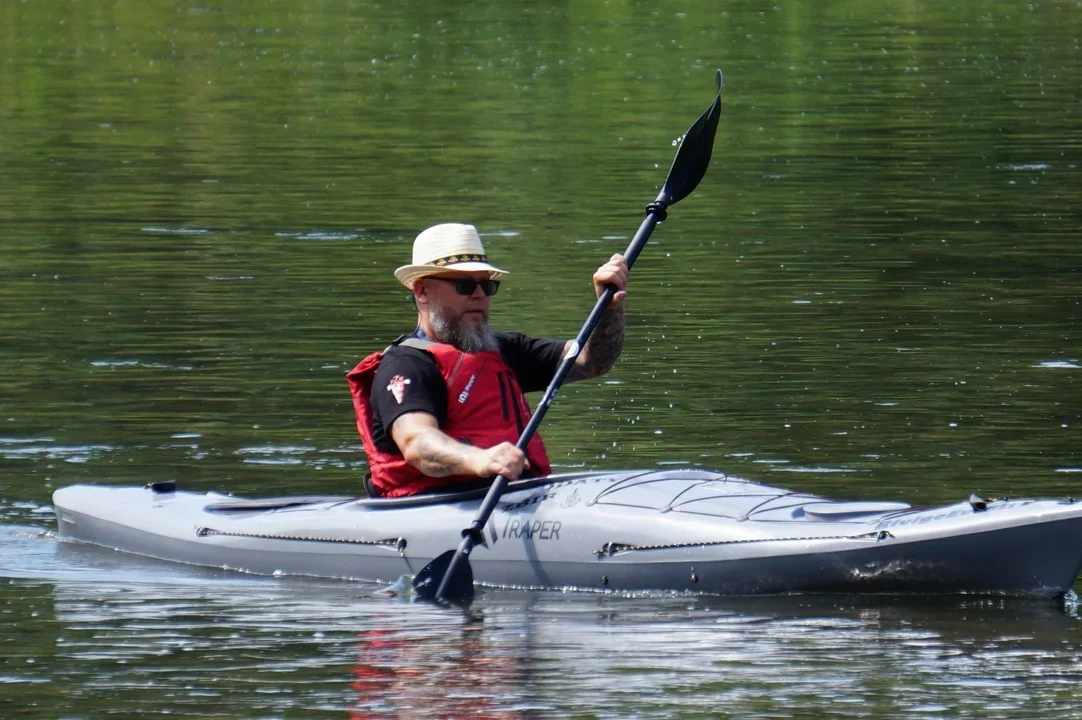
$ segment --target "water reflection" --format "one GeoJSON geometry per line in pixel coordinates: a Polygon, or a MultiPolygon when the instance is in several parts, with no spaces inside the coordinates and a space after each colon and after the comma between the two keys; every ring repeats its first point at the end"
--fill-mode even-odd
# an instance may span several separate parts
{"type": "Polygon", "coordinates": [[[941,711],[953,717],[1022,717],[1035,702],[1057,716],[1067,717],[1082,704],[1079,621],[1056,608],[994,601],[803,598],[726,602],[695,598],[571,597],[485,594],[469,615],[380,600],[340,587],[299,588],[216,585],[213,593],[190,586],[126,585],[106,592],[83,585],[59,584],[52,590],[57,622],[64,628],[56,659],[83,667],[87,687],[104,673],[115,686],[136,685],[149,676],[180,715],[201,706],[225,713],[245,706],[264,711],[348,709],[351,717],[564,717],[590,707],[651,717],[680,716],[691,699],[700,712],[756,717],[812,712],[865,719],[941,711]]]}
{"type": "Polygon", "coordinates": [[[145,560],[100,549],[61,545],[28,527],[2,540],[17,547],[22,567],[0,571],[0,632],[9,638],[0,697],[13,712],[92,714],[102,707],[136,716],[163,709],[182,717],[340,713],[354,718],[421,717],[552,718],[580,715],[664,717],[908,717],[929,712],[954,717],[1077,717],[1082,707],[1082,626],[1075,598],[1068,607],[1011,598],[848,596],[795,596],[764,598],[714,598],[668,595],[642,596],[484,591],[469,611],[451,610],[388,596],[372,585],[254,578],[145,560]],[[44,678],[52,682],[48,694],[19,692],[44,678]]]}
{"type": "Polygon", "coordinates": [[[528,626],[515,637],[513,646],[502,636],[509,631],[490,620],[487,628],[483,611],[473,611],[465,615],[457,631],[445,629],[406,630],[386,627],[358,633],[357,656],[351,685],[358,695],[350,714],[352,718],[410,717],[433,714],[443,717],[481,718],[532,718],[539,710],[555,711],[553,704],[539,702],[530,690],[534,668],[527,607],[523,617],[528,626]]]}

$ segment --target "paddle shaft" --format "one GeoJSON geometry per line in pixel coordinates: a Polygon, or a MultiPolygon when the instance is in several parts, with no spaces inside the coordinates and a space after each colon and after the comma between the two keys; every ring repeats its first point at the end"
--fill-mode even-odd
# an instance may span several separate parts
{"type": "MultiPolygon", "coordinates": [[[[610,285],[605,288],[575,339],[569,352],[564,357],[533,414],[515,445],[524,453],[567,376],[617,290],[614,286],[610,285]]],[[[509,480],[500,474],[492,484],[469,528],[462,530],[463,538],[442,579],[435,599],[445,599],[445,591],[459,564],[466,561],[471,550],[483,540],[483,530],[506,488],[509,480]]],[[[664,190],[654,202],[647,206],[647,214],[624,254],[629,271],[658,223],[665,219],[664,190]]]]}
{"type": "MultiPolygon", "coordinates": [[[[629,270],[657,224],[666,219],[666,209],[688,195],[695,189],[707,170],[720,114],[723,79],[721,71],[715,71],[716,94],[712,104],[692,125],[683,137],[664,184],[656,199],[646,207],[647,214],[624,254],[629,270]]],[[[446,600],[448,590],[453,584],[463,597],[472,597],[472,572],[469,567],[468,556],[472,549],[483,541],[483,530],[506,488],[509,481],[501,475],[494,480],[470,526],[462,531],[462,540],[457,550],[443,553],[419,571],[414,580],[414,590],[424,599],[446,600]],[[442,576],[435,596],[427,594],[441,570],[442,576]],[[456,571],[465,564],[462,573],[456,571]]],[[[614,286],[608,286],[603,291],[588,318],[560,364],[541,401],[517,442],[517,447],[524,452],[562,384],[617,290],[614,286]]]]}

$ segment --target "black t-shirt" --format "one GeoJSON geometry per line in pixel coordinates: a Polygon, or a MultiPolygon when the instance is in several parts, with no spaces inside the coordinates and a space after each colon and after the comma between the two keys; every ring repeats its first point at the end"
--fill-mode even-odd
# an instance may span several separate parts
{"type": "MultiPolygon", "coordinates": [[[[372,437],[378,449],[384,452],[400,452],[388,430],[398,417],[408,412],[423,411],[433,415],[442,428],[446,419],[447,387],[434,357],[427,352],[413,347],[394,345],[382,357],[373,382],[370,401],[373,413],[372,437]]],[[[565,346],[565,341],[530,337],[521,333],[494,331],[503,360],[514,373],[524,393],[545,389],[555,375],[565,346]]]]}

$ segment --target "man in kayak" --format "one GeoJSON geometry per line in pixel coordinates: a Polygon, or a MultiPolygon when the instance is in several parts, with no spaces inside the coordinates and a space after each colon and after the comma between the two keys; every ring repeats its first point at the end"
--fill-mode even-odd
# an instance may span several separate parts
{"type": "MultiPolygon", "coordinates": [[[[523,393],[546,388],[563,358],[571,350],[572,342],[531,337],[517,332],[492,331],[488,325],[490,301],[506,271],[490,264],[474,226],[447,222],[418,234],[413,247],[413,263],[396,269],[395,277],[412,292],[418,314],[416,330],[381,352],[366,357],[348,374],[358,427],[371,470],[365,484],[370,494],[386,497],[408,496],[502,475],[513,481],[526,471],[539,477],[552,471],[540,436],[535,434],[524,453],[514,445],[532,413],[523,393]]],[[[615,255],[592,275],[595,294],[600,296],[608,284],[618,288],[585,347],[580,351],[566,380],[575,381],[607,373],[620,354],[624,338],[627,265],[622,255],[615,255]]]]}

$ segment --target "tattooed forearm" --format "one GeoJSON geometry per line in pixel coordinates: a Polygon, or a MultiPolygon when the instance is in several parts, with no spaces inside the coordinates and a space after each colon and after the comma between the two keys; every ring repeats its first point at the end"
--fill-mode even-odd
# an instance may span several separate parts
{"type": "Polygon", "coordinates": [[[434,477],[445,477],[451,475],[472,473],[472,469],[469,465],[471,447],[455,440],[439,430],[431,429],[418,434],[404,454],[408,461],[426,475],[434,477]]]}
{"type": "Polygon", "coordinates": [[[571,381],[595,377],[605,374],[613,367],[622,350],[625,334],[625,307],[621,305],[614,308],[610,307],[602,315],[590,338],[580,353],[568,376],[571,381]]]}

